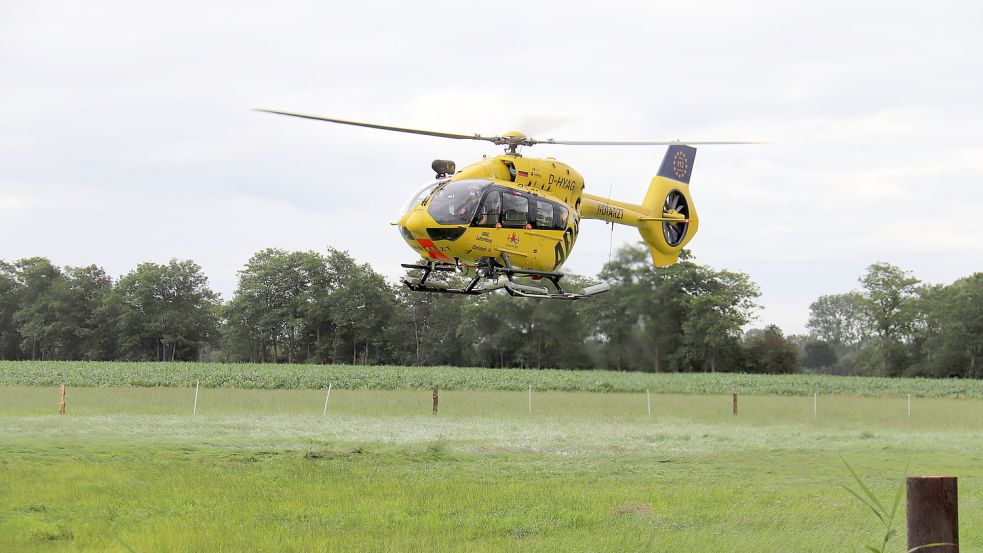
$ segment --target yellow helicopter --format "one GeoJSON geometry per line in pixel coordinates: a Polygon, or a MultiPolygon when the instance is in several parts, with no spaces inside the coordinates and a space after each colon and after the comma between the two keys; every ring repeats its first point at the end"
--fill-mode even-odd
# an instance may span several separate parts
{"type": "Polygon", "coordinates": [[[637,228],[649,248],[656,268],[675,263],[681,250],[695,235],[700,223],[688,188],[696,151],[693,145],[720,144],[746,144],[750,142],[610,141],[584,141],[536,140],[514,130],[499,136],[466,135],[380,125],[287,112],[261,109],[263,112],[376,129],[454,139],[486,141],[506,147],[504,155],[485,158],[458,171],[453,161],[436,160],[431,164],[437,179],[416,191],[395,224],[408,245],[426,261],[420,264],[401,264],[404,268],[420,270],[420,276],[403,280],[414,291],[477,295],[504,288],[510,295],[554,299],[581,299],[607,291],[610,286],[605,282],[574,292],[563,289],[559,270],[575,246],[581,219],[596,219],[637,228]],[[625,145],[670,146],[640,205],[584,193],[584,178],[571,167],[552,158],[539,159],[520,156],[519,147],[541,144],[619,146],[625,145]],[[434,273],[460,271],[470,274],[474,275],[466,287],[450,288],[443,280],[431,278],[434,273]],[[514,277],[531,277],[534,281],[549,280],[555,288],[517,282],[514,277]]]}

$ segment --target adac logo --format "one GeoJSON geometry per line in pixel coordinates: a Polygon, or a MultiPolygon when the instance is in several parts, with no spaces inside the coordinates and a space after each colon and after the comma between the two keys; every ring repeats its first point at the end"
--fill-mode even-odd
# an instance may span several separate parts
{"type": "Polygon", "coordinates": [[[674,173],[678,179],[684,179],[689,170],[688,160],[685,152],[681,150],[677,150],[673,156],[672,167],[674,173]]]}
{"type": "Polygon", "coordinates": [[[509,236],[507,238],[508,242],[513,245],[518,245],[519,243],[519,239],[518,235],[514,232],[509,236]]]}

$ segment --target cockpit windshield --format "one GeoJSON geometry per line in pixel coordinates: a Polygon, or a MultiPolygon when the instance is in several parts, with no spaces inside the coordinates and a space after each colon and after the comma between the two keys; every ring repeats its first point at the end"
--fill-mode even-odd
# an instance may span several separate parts
{"type": "Polygon", "coordinates": [[[492,181],[481,179],[468,179],[449,182],[439,189],[431,200],[428,211],[435,221],[440,224],[446,224],[469,225],[475,215],[483,190],[490,185],[492,181]]]}
{"type": "Polygon", "coordinates": [[[416,191],[409,202],[400,213],[399,219],[405,216],[408,212],[426,199],[437,186],[448,181],[445,179],[432,182],[425,185],[416,191]]]}

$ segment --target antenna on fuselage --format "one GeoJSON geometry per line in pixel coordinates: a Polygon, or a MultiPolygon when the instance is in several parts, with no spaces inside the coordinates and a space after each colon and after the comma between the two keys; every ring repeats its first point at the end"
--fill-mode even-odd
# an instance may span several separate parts
{"type": "MultiPolygon", "coordinates": [[[[614,229],[615,225],[612,220],[610,223],[611,228],[610,232],[609,245],[609,255],[608,264],[610,264],[612,259],[613,239],[614,229]]],[[[609,188],[609,193],[608,198],[612,198],[613,190],[613,182],[611,182],[609,188]]]]}

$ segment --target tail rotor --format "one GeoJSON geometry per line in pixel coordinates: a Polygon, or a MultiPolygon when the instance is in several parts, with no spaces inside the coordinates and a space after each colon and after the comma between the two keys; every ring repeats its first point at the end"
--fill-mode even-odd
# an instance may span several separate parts
{"type": "Polygon", "coordinates": [[[663,219],[674,219],[681,217],[679,221],[667,220],[662,222],[663,234],[667,244],[671,247],[676,247],[680,245],[686,237],[689,225],[689,209],[688,202],[685,195],[678,190],[673,190],[666,197],[663,209],[663,219]]]}

